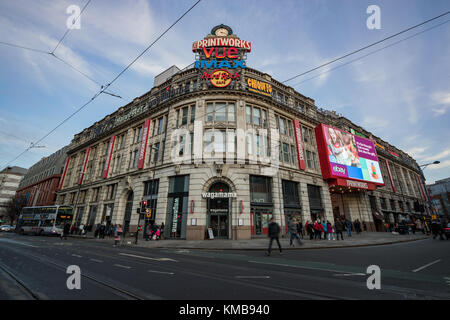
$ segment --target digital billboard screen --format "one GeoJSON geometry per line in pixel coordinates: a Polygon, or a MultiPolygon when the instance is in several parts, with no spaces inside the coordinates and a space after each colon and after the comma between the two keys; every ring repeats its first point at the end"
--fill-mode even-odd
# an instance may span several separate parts
{"type": "Polygon", "coordinates": [[[321,167],[324,179],[335,178],[343,178],[374,183],[380,185],[384,185],[379,163],[374,143],[370,140],[324,124],[320,124],[315,129],[321,167]]]}

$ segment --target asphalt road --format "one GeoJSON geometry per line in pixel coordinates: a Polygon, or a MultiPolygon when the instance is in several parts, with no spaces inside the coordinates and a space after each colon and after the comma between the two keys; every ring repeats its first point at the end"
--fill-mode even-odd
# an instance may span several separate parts
{"type": "Polygon", "coordinates": [[[52,237],[22,236],[11,233],[0,233],[0,299],[90,299],[122,299],[233,300],[361,299],[450,299],[450,242],[430,239],[405,243],[372,247],[286,251],[280,256],[276,249],[269,258],[261,251],[222,251],[138,248],[129,246],[113,247],[113,240],[60,239],[52,237]],[[67,280],[73,274],[65,272],[70,265],[77,265],[81,271],[80,289],[68,289],[67,280]],[[380,267],[380,289],[368,289],[367,282],[370,275],[366,270],[372,264],[380,267]]]}

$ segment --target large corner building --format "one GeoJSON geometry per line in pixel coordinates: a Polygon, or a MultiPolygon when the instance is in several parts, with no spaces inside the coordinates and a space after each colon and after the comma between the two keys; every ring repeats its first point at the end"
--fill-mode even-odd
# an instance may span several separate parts
{"type": "MultiPolygon", "coordinates": [[[[267,234],[268,220],[273,216],[285,232],[288,218],[304,221],[322,219],[333,222],[336,217],[364,220],[370,230],[384,231],[383,226],[386,222],[394,223],[407,216],[419,218],[426,209],[427,200],[423,191],[423,177],[414,159],[341,116],[317,107],[314,100],[279,82],[266,73],[247,67],[244,60],[251,51],[251,42],[238,38],[228,26],[216,26],[204,39],[195,42],[192,47],[196,62],[189,68],[181,70],[174,66],[155,78],[155,85],[151,90],[76,135],[69,146],[59,188],[57,203],[75,206],[75,223],[93,225],[104,222],[123,225],[126,232],[135,232],[138,226],[150,223],[164,224],[165,238],[198,239],[216,238],[235,239],[249,239],[267,234]],[[369,164],[355,152],[353,158],[360,159],[339,167],[341,171],[358,172],[357,176],[338,177],[324,173],[327,158],[337,160],[319,143],[318,130],[323,124],[337,129],[337,135],[374,149],[369,164]],[[147,201],[147,213],[142,220],[139,213],[142,201],[147,201]]],[[[329,149],[338,152],[336,146],[329,149]]]]}

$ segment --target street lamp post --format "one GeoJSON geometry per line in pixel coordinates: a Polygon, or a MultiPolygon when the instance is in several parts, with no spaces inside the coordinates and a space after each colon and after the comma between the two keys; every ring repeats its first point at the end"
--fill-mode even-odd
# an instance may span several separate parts
{"type": "Polygon", "coordinates": [[[423,170],[429,165],[435,164],[439,164],[441,162],[437,160],[436,161],[421,165],[419,165],[419,168],[422,170],[421,181],[425,190],[425,191],[427,198],[429,206],[429,209],[430,207],[432,211],[433,210],[433,206],[430,198],[428,190],[426,187],[424,180],[425,180],[423,176],[423,170]]]}

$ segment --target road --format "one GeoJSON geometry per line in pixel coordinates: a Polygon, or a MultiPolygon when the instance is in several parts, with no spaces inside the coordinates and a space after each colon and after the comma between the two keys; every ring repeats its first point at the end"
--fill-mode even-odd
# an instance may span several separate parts
{"type": "Polygon", "coordinates": [[[289,250],[280,255],[275,249],[269,258],[261,251],[154,249],[127,246],[113,247],[113,240],[91,240],[70,238],[66,240],[52,237],[24,236],[11,233],[0,233],[0,299],[79,299],[134,300],[138,299],[217,300],[288,300],[311,299],[450,299],[450,242],[430,239],[390,245],[354,248],[305,250],[289,250]],[[371,265],[378,265],[381,271],[380,282],[381,288],[369,290],[367,286],[367,267],[371,265]],[[68,289],[67,282],[72,273],[67,273],[67,266],[77,265],[81,271],[80,289],[68,289]]]}

